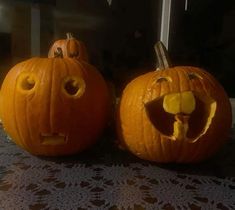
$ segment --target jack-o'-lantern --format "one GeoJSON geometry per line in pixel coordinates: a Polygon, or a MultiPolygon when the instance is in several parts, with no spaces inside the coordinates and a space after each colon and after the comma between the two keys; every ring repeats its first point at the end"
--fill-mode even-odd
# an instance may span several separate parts
{"type": "Polygon", "coordinates": [[[16,144],[33,154],[38,155],[53,156],[74,154],[88,148],[96,142],[107,122],[108,116],[109,97],[106,84],[100,73],[92,66],[85,62],[76,60],[71,58],[33,58],[18,64],[11,69],[6,76],[3,82],[1,92],[1,116],[5,130],[10,136],[16,144]]]}
{"type": "Polygon", "coordinates": [[[140,76],[131,81],[124,89],[119,105],[117,127],[119,136],[120,146],[130,151],[134,154],[143,159],[159,162],[181,162],[181,163],[201,161],[215,153],[227,139],[228,134],[231,127],[231,106],[227,94],[217,80],[209,73],[199,68],[186,66],[169,67],[166,59],[165,48],[160,41],[156,46],[157,54],[159,58],[160,68],[147,73],[140,76]]]}
{"type": "Polygon", "coordinates": [[[89,58],[87,50],[85,45],[82,41],[75,39],[71,33],[68,33],[66,34],[67,38],[65,39],[63,39],[55,41],[53,45],[51,47],[48,53],[48,57],[56,57],[61,53],[57,50],[60,49],[61,49],[64,57],[68,57],[82,60],[88,62],[89,60],[89,58]]]}

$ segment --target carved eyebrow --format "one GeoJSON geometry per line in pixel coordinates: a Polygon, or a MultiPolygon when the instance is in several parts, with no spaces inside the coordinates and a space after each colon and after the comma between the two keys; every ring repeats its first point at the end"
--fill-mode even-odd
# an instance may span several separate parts
{"type": "Polygon", "coordinates": [[[189,72],[191,73],[188,73],[188,77],[190,80],[197,79],[203,79],[202,76],[197,73],[193,72],[189,72]]]}
{"type": "Polygon", "coordinates": [[[156,80],[157,83],[166,82],[172,82],[172,81],[171,77],[167,76],[165,77],[158,77],[156,80]]]}

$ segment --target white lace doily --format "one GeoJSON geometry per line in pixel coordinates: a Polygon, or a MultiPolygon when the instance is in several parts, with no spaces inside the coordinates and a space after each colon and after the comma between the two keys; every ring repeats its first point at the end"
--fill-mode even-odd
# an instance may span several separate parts
{"type": "Polygon", "coordinates": [[[219,156],[210,162],[194,165],[186,165],[182,166],[174,165],[159,165],[144,161],[138,159],[113,147],[112,149],[103,147],[97,148],[77,156],[62,158],[40,158],[29,154],[18,147],[7,139],[2,129],[0,135],[0,210],[6,210],[49,209],[47,210],[94,209],[174,209],[203,209],[207,210],[222,209],[235,209],[235,157],[230,155],[234,153],[234,143],[230,143],[226,150],[221,152],[219,156]]]}

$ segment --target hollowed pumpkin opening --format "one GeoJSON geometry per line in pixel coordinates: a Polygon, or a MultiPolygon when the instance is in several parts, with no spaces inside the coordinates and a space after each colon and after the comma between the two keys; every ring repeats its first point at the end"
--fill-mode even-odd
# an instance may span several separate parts
{"type": "Polygon", "coordinates": [[[65,94],[66,96],[74,98],[78,98],[82,96],[84,94],[86,85],[85,86],[85,81],[81,78],[80,77],[68,76],[63,81],[62,86],[62,90],[65,94]]]}
{"type": "Polygon", "coordinates": [[[66,135],[65,135],[61,133],[42,133],[40,134],[41,144],[44,145],[62,145],[67,143],[67,139],[66,135]]]}
{"type": "Polygon", "coordinates": [[[77,80],[72,79],[68,80],[65,84],[64,87],[66,91],[69,95],[76,95],[76,94],[80,87],[79,88],[79,83],[78,85],[76,81],[77,80]]]}
{"type": "Polygon", "coordinates": [[[216,108],[216,102],[209,97],[201,96],[200,94],[194,93],[194,100],[195,106],[194,110],[190,113],[185,113],[181,112],[175,113],[169,113],[169,110],[164,109],[163,102],[164,104],[164,96],[161,97],[145,104],[146,111],[149,119],[152,124],[162,135],[166,136],[173,140],[181,139],[179,140],[185,139],[192,142],[196,141],[199,137],[206,133],[210,125],[215,114],[216,108]]]}
{"type": "Polygon", "coordinates": [[[28,73],[24,73],[26,72],[22,73],[18,76],[17,81],[17,90],[25,93],[30,91],[31,92],[34,88],[36,84],[36,79],[35,75],[28,73]]]}

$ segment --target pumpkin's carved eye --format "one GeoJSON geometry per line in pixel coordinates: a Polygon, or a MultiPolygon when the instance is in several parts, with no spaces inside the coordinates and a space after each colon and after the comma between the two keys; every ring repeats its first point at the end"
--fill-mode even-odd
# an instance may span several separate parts
{"type": "Polygon", "coordinates": [[[167,76],[168,77],[161,77],[157,78],[156,83],[168,82],[172,82],[172,81],[171,77],[167,76]]]}
{"type": "Polygon", "coordinates": [[[188,76],[189,80],[199,79],[203,79],[201,78],[203,77],[198,74],[194,72],[190,72],[189,74],[188,72],[188,76]]]}
{"type": "Polygon", "coordinates": [[[28,92],[33,90],[36,84],[36,79],[35,75],[27,73],[24,73],[20,74],[17,80],[18,80],[17,83],[17,89],[20,91],[24,92],[28,92]]]}
{"type": "Polygon", "coordinates": [[[62,90],[65,94],[66,95],[70,97],[77,98],[81,96],[82,96],[85,91],[85,84],[84,80],[78,77],[66,77],[63,82],[62,86],[62,90]]]}

